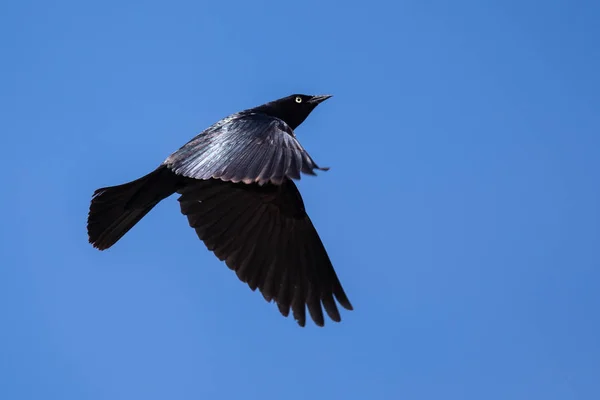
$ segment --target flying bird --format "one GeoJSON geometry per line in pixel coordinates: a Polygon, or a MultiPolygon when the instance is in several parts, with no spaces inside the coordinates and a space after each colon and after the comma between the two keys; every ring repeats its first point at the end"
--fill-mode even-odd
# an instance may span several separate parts
{"type": "Polygon", "coordinates": [[[282,315],[287,317],[291,311],[299,326],[306,326],[306,308],[316,326],[325,326],[323,308],[331,320],[338,322],[342,320],[335,299],[346,310],[354,309],[344,291],[323,244],[305,209],[302,198],[294,181],[301,179],[301,173],[315,175],[315,170],[328,170],[318,166],[296,138],[295,130],[319,104],[332,96],[295,94],[227,116],[206,129],[168,157],[152,172],[132,182],[96,190],[92,197],[87,224],[89,241],[96,249],[105,250],[112,246],[161,201],[175,193],[180,194],[179,201],[181,212],[209,250],[235,272],[238,278],[254,291],[258,288],[267,302],[275,301],[282,315]]]}

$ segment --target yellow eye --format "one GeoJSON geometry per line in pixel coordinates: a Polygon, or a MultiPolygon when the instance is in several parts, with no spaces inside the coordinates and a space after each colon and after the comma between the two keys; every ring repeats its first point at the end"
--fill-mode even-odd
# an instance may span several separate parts
{"type": "Polygon", "coordinates": [[[296,103],[300,103],[302,102],[302,98],[298,96],[295,98],[296,103]]]}

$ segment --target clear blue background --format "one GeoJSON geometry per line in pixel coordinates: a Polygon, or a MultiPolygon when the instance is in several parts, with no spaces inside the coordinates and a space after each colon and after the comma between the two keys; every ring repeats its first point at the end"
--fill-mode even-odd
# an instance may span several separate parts
{"type": "Polygon", "coordinates": [[[600,3],[589,1],[407,1],[399,2],[247,1],[99,2],[23,0],[0,4],[0,146],[3,162],[0,217],[0,399],[486,399],[600,399],[600,24],[600,3]],[[343,313],[343,323],[302,329],[245,286],[200,243],[179,210],[175,195],[161,204],[112,249],[102,253],[88,245],[85,224],[91,193],[98,187],[126,182],[145,174],[196,133],[227,114],[296,92],[335,94],[298,129],[299,138],[317,162],[333,169],[299,183],[308,208],[356,310],[343,313]]]}

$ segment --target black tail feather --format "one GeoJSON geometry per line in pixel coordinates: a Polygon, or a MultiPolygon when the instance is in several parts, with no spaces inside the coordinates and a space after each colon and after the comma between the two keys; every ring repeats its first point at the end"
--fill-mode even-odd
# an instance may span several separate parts
{"type": "Polygon", "coordinates": [[[177,188],[178,178],[166,168],[162,166],[149,174],[134,181],[116,186],[101,188],[95,191],[92,199],[88,216],[87,226],[89,241],[94,247],[103,250],[110,248],[162,200],[174,193],[177,188]]]}

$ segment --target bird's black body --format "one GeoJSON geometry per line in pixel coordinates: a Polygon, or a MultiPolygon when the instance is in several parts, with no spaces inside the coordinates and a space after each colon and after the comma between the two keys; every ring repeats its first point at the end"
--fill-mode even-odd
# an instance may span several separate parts
{"type": "Polygon", "coordinates": [[[267,301],[274,300],[285,317],[291,310],[299,325],[305,326],[307,307],[314,322],[320,326],[324,325],[322,306],[333,321],[341,320],[334,298],[346,309],[352,309],[317,232],[307,214],[300,194],[294,182],[303,173],[314,175],[314,169],[326,170],[316,164],[296,139],[294,131],[318,104],[330,96],[292,95],[227,117],[208,128],[167,158],[160,166],[148,175],[126,184],[98,189],[93,196],[88,219],[89,242],[101,250],[111,247],[157,204],[174,193],[179,193],[181,210],[206,246],[254,290],[258,288],[267,301]]]}

